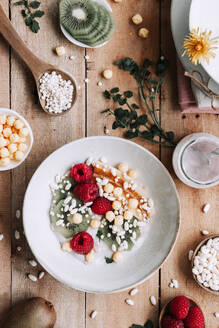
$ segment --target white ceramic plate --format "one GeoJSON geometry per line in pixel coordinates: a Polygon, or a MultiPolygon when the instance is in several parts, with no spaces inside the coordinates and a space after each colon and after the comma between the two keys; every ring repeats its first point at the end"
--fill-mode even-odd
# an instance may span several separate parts
{"type": "MultiPolygon", "coordinates": [[[[80,42],[74,38],[72,36],[60,23],[60,27],[62,32],[67,39],[72,43],[80,47],[87,48],[99,48],[103,46],[108,43],[108,41],[93,47],[92,47],[80,42]]],[[[112,12],[112,8],[111,7],[106,0],[96,0],[94,1],[100,4],[105,7],[107,7],[105,8],[111,12],[112,12]]]]}
{"type": "Polygon", "coordinates": [[[13,110],[5,108],[0,108],[0,114],[11,115],[15,116],[21,120],[29,130],[29,140],[28,149],[23,158],[21,161],[18,161],[12,160],[10,164],[6,167],[1,167],[0,165],[0,171],[4,171],[13,169],[17,167],[23,163],[28,156],[31,150],[33,143],[33,139],[34,141],[32,130],[29,124],[24,118],[24,117],[20,115],[20,114],[13,110]]]}
{"type": "Polygon", "coordinates": [[[73,288],[93,293],[111,293],[127,289],[146,280],[159,268],[170,253],[176,240],[179,229],[180,219],[180,207],[178,195],[173,181],[167,170],[155,156],[142,147],[134,143],[120,138],[108,137],[90,137],[67,144],[50,155],[40,166],[32,177],[26,192],[23,209],[23,219],[25,234],[32,251],[42,266],[53,276],[58,280],[73,288]],[[154,201],[155,212],[152,217],[150,225],[150,231],[139,249],[126,254],[124,260],[117,264],[96,264],[86,265],[71,255],[61,251],[59,243],[54,233],[50,228],[49,211],[51,200],[51,193],[49,185],[53,182],[57,173],[63,173],[70,169],[74,163],[85,161],[90,156],[97,158],[104,155],[112,166],[122,162],[128,162],[130,167],[136,168],[139,172],[139,181],[147,188],[148,194],[154,201]]]}
{"type": "MultiPolygon", "coordinates": [[[[210,30],[212,31],[212,37],[219,37],[219,21],[218,17],[219,9],[219,0],[192,0],[190,11],[189,24],[190,30],[194,29],[199,27],[201,31],[210,30]]],[[[219,83],[219,48],[214,50],[216,57],[211,59],[209,64],[204,62],[201,64],[209,76],[217,83],[219,83]]],[[[219,47],[219,43],[218,46],[219,47]]]]}

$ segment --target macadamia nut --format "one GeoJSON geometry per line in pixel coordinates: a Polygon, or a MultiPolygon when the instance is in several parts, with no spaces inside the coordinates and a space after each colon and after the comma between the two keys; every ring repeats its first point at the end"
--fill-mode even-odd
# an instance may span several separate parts
{"type": "Polygon", "coordinates": [[[141,15],[139,14],[135,14],[132,18],[132,22],[136,25],[138,25],[142,23],[143,21],[143,19],[141,15]]]}
{"type": "Polygon", "coordinates": [[[63,46],[57,46],[55,50],[56,50],[56,54],[59,56],[61,56],[65,55],[66,51],[65,53],[65,47],[63,46]]]}
{"type": "Polygon", "coordinates": [[[108,80],[112,78],[113,74],[112,70],[108,69],[107,69],[102,72],[104,73],[102,73],[104,78],[108,80]]]}
{"type": "Polygon", "coordinates": [[[106,219],[110,222],[111,222],[115,219],[115,215],[112,211],[108,211],[105,216],[106,216],[106,219]]]}
{"type": "Polygon", "coordinates": [[[145,28],[140,28],[138,32],[138,36],[142,38],[147,38],[149,34],[149,30],[145,28]]]}

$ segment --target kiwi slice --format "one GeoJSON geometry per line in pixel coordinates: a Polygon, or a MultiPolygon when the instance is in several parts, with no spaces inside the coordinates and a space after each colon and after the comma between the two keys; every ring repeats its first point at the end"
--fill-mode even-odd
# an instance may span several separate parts
{"type": "Polygon", "coordinates": [[[87,0],[62,0],[59,7],[60,9],[60,20],[61,24],[73,37],[87,34],[88,36],[91,31],[92,33],[93,27],[98,21],[98,14],[97,16],[98,7],[94,5],[93,1],[87,0]]]}
{"type": "Polygon", "coordinates": [[[115,31],[116,27],[115,21],[113,15],[104,8],[104,9],[107,13],[109,17],[109,25],[105,26],[108,28],[106,29],[104,29],[99,35],[97,39],[98,40],[94,40],[94,46],[105,42],[109,40],[111,38],[115,31]]]}
{"type": "Polygon", "coordinates": [[[103,43],[109,40],[113,34],[115,30],[115,21],[112,13],[108,11],[105,7],[93,1],[89,0],[62,0],[60,3],[60,21],[62,26],[77,40],[89,46],[95,46],[99,44],[103,43]]]}
{"type": "Polygon", "coordinates": [[[89,41],[93,39],[96,35],[99,29],[103,28],[105,24],[105,20],[106,20],[102,11],[101,10],[100,6],[96,3],[95,2],[93,3],[96,8],[96,12],[97,18],[98,18],[94,24],[93,23],[92,30],[89,34],[87,33],[81,33],[80,31],[79,35],[77,31],[74,32],[74,38],[77,38],[81,40],[89,40],[89,41]]]}
{"type": "Polygon", "coordinates": [[[90,35],[86,37],[82,37],[81,36],[80,41],[88,45],[89,46],[95,46],[103,43],[109,40],[113,34],[115,30],[116,25],[113,17],[111,13],[106,10],[104,6],[102,9],[102,13],[104,13],[103,19],[102,19],[104,23],[97,28],[94,33],[94,37],[90,38],[90,35]]]}
{"type": "MultiPolygon", "coordinates": [[[[61,211],[61,208],[65,206],[64,203],[64,199],[62,199],[58,203],[53,210],[54,214],[51,218],[51,222],[54,228],[54,230],[62,235],[66,238],[70,238],[74,236],[77,233],[83,231],[87,231],[89,224],[87,221],[90,217],[91,216],[87,217],[84,215],[88,214],[87,212],[83,214],[83,221],[79,224],[74,224],[69,221],[68,222],[68,217],[66,212],[61,211]],[[57,216],[59,215],[64,215],[63,221],[64,220],[65,225],[66,223],[70,222],[70,224],[67,228],[66,224],[63,228],[61,225],[57,226],[56,223],[61,218],[57,216]]],[[[79,200],[75,198],[75,199],[77,203],[76,207],[80,206],[79,205],[79,204],[83,205],[83,203],[79,201],[79,200]]]]}
{"type": "MultiPolygon", "coordinates": [[[[97,235],[98,237],[102,235],[104,235],[103,243],[104,242],[110,248],[108,249],[112,249],[112,245],[114,244],[117,248],[118,249],[120,245],[118,244],[116,240],[116,236],[112,233],[112,229],[109,228],[110,223],[108,221],[107,223],[103,228],[99,228],[97,235]],[[111,237],[106,236],[110,233],[111,237]]],[[[131,239],[131,234],[128,232],[126,232],[125,239],[128,243],[128,249],[126,250],[130,251],[133,248],[134,244],[132,240],[131,239]]],[[[140,235],[140,230],[138,226],[137,227],[133,227],[132,230],[136,232],[136,241],[139,239],[140,235]]],[[[134,216],[133,219],[129,221],[130,224],[134,224],[133,223],[136,218],[134,216]]]]}
{"type": "Polygon", "coordinates": [[[111,33],[112,26],[116,26],[113,23],[115,22],[111,19],[113,18],[110,12],[106,10],[106,8],[102,6],[99,6],[99,10],[98,14],[99,18],[99,23],[94,29],[92,33],[91,33],[87,36],[82,36],[80,37],[80,41],[92,46],[93,45],[94,45],[105,42],[105,41],[111,33]],[[100,40],[100,42],[97,42],[97,40],[100,40]]]}

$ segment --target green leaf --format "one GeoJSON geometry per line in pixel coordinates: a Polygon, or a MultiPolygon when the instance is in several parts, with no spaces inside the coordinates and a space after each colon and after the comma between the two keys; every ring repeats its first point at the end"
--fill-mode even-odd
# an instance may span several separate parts
{"type": "Polygon", "coordinates": [[[122,95],[121,94],[117,94],[113,96],[113,100],[114,102],[118,102],[122,95]]]}
{"type": "Polygon", "coordinates": [[[140,107],[136,104],[134,103],[130,106],[134,109],[140,109],[140,107]]]}
{"type": "Polygon", "coordinates": [[[33,22],[33,19],[30,17],[29,17],[25,19],[25,22],[26,26],[31,26],[33,22]]]}
{"type": "Polygon", "coordinates": [[[129,114],[129,118],[132,120],[136,120],[137,119],[137,115],[136,111],[130,111],[129,114]]]}
{"type": "Polygon", "coordinates": [[[172,142],[173,141],[175,136],[173,131],[168,131],[166,134],[168,139],[172,142]]]}
{"type": "Polygon", "coordinates": [[[32,14],[33,18],[38,17],[39,18],[43,16],[44,16],[45,13],[43,12],[45,11],[37,10],[32,14]]]}
{"type": "Polygon", "coordinates": [[[144,130],[146,131],[141,132],[141,137],[148,140],[153,140],[154,136],[150,131],[144,130]]]}
{"type": "Polygon", "coordinates": [[[107,90],[106,89],[103,93],[103,94],[106,99],[110,99],[111,97],[110,92],[107,90]]]}
{"type": "Polygon", "coordinates": [[[110,112],[110,109],[106,109],[102,111],[101,110],[101,114],[110,112]]]}
{"type": "Polygon", "coordinates": [[[114,121],[112,125],[112,129],[114,130],[118,128],[118,124],[117,121],[114,121]]]}
{"type": "Polygon", "coordinates": [[[138,133],[135,129],[135,131],[129,130],[126,132],[125,131],[124,137],[128,139],[132,139],[138,137],[138,133]]]}
{"type": "Polygon", "coordinates": [[[161,136],[162,132],[156,125],[153,125],[151,128],[151,132],[152,132],[154,136],[161,136]]]}
{"type": "Polygon", "coordinates": [[[25,5],[25,1],[24,0],[22,1],[18,1],[13,4],[16,6],[25,5]]]}
{"type": "Polygon", "coordinates": [[[30,7],[35,8],[33,9],[38,9],[40,6],[40,2],[38,1],[33,1],[31,2],[30,3],[30,7]]]}
{"type": "Polygon", "coordinates": [[[160,77],[164,77],[166,73],[167,69],[169,65],[169,61],[167,59],[163,58],[161,60],[160,58],[156,64],[156,75],[160,77]]]}
{"type": "Polygon", "coordinates": [[[118,101],[119,105],[122,106],[125,104],[126,104],[126,99],[124,98],[119,98],[118,101]]]}
{"type": "Polygon", "coordinates": [[[110,264],[114,262],[112,258],[105,257],[105,260],[107,264],[110,264]]]}
{"type": "Polygon", "coordinates": [[[25,9],[24,9],[20,11],[22,12],[21,13],[23,17],[27,17],[27,15],[25,9]]]}
{"type": "Polygon", "coordinates": [[[154,326],[151,320],[147,320],[147,321],[144,326],[144,328],[153,328],[154,326]]]}
{"type": "Polygon", "coordinates": [[[110,90],[112,91],[109,92],[113,93],[117,93],[121,90],[117,87],[116,87],[110,90]]]}
{"type": "Polygon", "coordinates": [[[148,122],[148,118],[146,114],[142,115],[140,115],[137,119],[137,124],[140,125],[144,125],[148,122]]]}
{"type": "Polygon", "coordinates": [[[136,121],[132,123],[130,123],[130,128],[133,129],[137,128],[138,126],[137,122],[136,121]]]}
{"type": "Polygon", "coordinates": [[[125,116],[124,110],[121,108],[116,108],[114,111],[114,113],[117,119],[120,119],[125,116]]]}
{"type": "Polygon", "coordinates": [[[125,91],[124,94],[126,98],[130,98],[133,97],[133,92],[128,90],[129,91],[125,91]]]}
{"type": "Polygon", "coordinates": [[[102,232],[99,230],[98,230],[96,235],[99,239],[100,241],[101,239],[102,232]]]}
{"type": "Polygon", "coordinates": [[[31,30],[35,33],[37,33],[38,32],[40,28],[39,23],[35,20],[34,19],[31,26],[31,30]]]}
{"type": "Polygon", "coordinates": [[[148,67],[152,66],[153,62],[151,60],[147,59],[145,59],[143,63],[143,67],[146,68],[150,68],[148,67]]]}

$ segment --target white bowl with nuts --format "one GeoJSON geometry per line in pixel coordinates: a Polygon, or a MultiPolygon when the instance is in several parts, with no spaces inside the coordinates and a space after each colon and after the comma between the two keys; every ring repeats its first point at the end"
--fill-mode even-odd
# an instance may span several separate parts
{"type": "Polygon", "coordinates": [[[15,111],[5,108],[0,108],[0,171],[4,171],[13,169],[20,165],[26,159],[29,154],[33,144],[33,134],[30,126],[26,120],[19,114],[15,111]]]}

